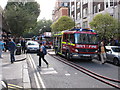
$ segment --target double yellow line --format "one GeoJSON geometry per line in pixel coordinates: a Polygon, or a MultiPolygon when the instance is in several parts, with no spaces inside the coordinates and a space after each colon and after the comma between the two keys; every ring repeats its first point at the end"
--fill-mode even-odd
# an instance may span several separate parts
{"type": "Polygon", "coordinates": [[[16,89],[23,88],[23,87],[16,85],[12,84],[8,84],[8,88],[16,89]]]}

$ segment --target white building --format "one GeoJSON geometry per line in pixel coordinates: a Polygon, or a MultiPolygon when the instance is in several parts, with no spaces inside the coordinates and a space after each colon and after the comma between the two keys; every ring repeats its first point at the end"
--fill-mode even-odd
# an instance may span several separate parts
{"type": "Polygon", "coordinates": [[[89,28],[90,28],[89,24],[92,20],[94,16],[100,13],[108,13],[112,16],[117,19],[119,18],[118,5],[119,7],[118,2],[118,0],[98,0],[100,1],[96,0],[70,0],[70,18],[71,16],[76,23],[76,27],[89,28]]]}

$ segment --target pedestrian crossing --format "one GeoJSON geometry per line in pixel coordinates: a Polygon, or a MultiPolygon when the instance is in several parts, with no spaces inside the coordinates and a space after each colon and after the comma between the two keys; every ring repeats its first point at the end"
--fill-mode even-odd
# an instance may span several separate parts
{"type": "Polygon", "coordinates": [[[58,73],[55,69],[51,67],[52,68],[41,68],[40,74],[57,74],[58,73]]]}

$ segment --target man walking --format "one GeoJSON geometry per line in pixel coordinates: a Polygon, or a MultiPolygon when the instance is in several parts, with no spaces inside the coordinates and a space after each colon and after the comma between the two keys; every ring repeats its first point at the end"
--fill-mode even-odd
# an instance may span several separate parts
{"type": "Polygon", "coordinates": [[[0,40],[0,58],[2,58],[2,51],[4,48],[4,44],[1,38],[0,40]]]}
{"type": "Polygon", "coordinates": [[[12,64],[15,60],[14,53],[15,55],[16,46],[15,42],[10,39],[9,38],[8,48],[10,52],[10,56],[11,62],[12,64]]]}
{"type": "Polygon", "coordinates": [[[44,59],[46,58],[44,58],[47,53],[45,46],[41,43],[40,44],[40,49],[38,50],[39,60],[39,66],[37,67],[41,67],[41,57],[46,64],[48,69],[48,65],[49,65],[47,61],[44,59]]]}

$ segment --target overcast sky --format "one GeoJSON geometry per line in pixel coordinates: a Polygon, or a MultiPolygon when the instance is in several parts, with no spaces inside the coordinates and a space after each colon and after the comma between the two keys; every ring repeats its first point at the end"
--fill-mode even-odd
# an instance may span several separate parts
{"type": "Polygon", "coordinates": [[[56,0],[36,0],[39,4],[40,2],[40,6],[41,12],[39,18],[41,19],[45,17],[47,19],[52,19],[52,10],[54,9],[55,3],[56,0]]]}
{"type": "MultiPolygon", "coordinates": [[[[37,1],[40,5],[41,12],[39,17],[37,18],[40,19],[44,18],[48,20],[48,19],[52,19],[52,10],[54,9],[55,3],[56,0],[34,0],[37,1]]],[[[3,8],[4,8],[7,2],[7,0],[0,0],[0,4],[2,7],[3,8]]]]}

